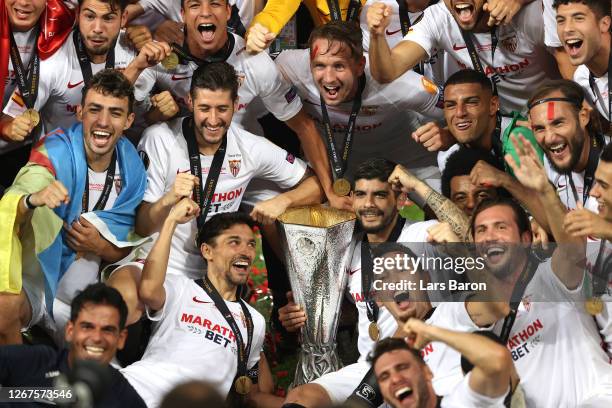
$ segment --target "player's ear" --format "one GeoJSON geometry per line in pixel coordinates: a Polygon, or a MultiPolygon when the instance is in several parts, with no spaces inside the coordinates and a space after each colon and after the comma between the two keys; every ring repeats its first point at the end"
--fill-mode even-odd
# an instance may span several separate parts
{"type": "Polygon", "coordinates": [[[239,108],[239,96],[236,96],[236,97],[233,104],[234,112],[237,112],[239,108]]]}
{"type": "Polygon", "coordinates": [[[194,112],[193,101],[191,94],[191,92],[190,91],[187,95],[187,102],[188,110],[193,113],[194,112]]]}
{"type": "Polygon", "coordinates": [[[76,117],[78,121],[82,122],[83,119],[82,114],[82,105],[80,104],[78,104],[76,108],[76,117]]]}
{"type": "Polygon", "coordinates": [[[500,105],[499,101],[499,97],[497,95],[493,95],[491,98],[490,109],[490,114],[493,115],[497,113],[499,109],[500,105]]]}
{"type": "Polygon", "coordinates": [[[123,11],[121,17],[121,23],[120,27],[124,29],[128,22],[128,15],[127,6],[123,11]]]}
{"type": "Polygon", "coordinates": [[[133,112],[127,116],[127,119],[123,129],[124,131],[130,128],[134,121],[135,117],[135,113],[133,112]]]}
{"type": "Polygon", "coordinates": [[[200,245],[200,250],[202,255],[207,262],[210,262],[212,259],[212,248],[209,244],[205,243],[202,243],[201,247],[200,245]]]}

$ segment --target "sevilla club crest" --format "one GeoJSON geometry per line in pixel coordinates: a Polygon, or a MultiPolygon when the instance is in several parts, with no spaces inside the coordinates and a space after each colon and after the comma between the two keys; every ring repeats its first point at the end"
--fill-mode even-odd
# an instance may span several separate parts
{"type": "Polygon", "coordinates": [[[517,45],[517,38],[516,36],[513,36],[506,38],[501,41],[502,45],[505,49],[513,53],[516,51],[517,45]]]}
{"type": "Polygon", "coordinates": [[[240,170],[241,164],[241,160],[239,159],[237,160],[228,160],[229,165],[231,174],[236,178],[240,170]]]}

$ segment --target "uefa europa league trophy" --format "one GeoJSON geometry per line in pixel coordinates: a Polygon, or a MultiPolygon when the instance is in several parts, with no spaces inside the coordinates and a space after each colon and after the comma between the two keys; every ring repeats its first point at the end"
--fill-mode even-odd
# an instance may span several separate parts
{"type": "Polygon", "coordinates": [[[354,234],[355,215],[351,212],[318,206],[289,208],[279,219],[280,223],[287,268],[295,302],[303,307],[307,317],[302,333],[302,346],[297,365],[293,386],[307,383],[327,373],[338,370],[341,365],[336,350],[335,342],[339,313],[347,282],[352,250],[355,243],[354,234]]]}

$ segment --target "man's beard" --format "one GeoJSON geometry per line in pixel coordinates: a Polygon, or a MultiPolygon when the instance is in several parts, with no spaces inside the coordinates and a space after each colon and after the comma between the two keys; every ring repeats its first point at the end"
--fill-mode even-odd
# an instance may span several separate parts
{"type": "Polygon", "coordinates": [[[373,226],[365,226],[361,221],[360,217],[363,213],[367,212],[371,212],[371,210],[361,211],[360,210],[358,218],[359,223],[363,230],[367,233],[377,233],[383,230],[391,224],[396,214],[395,210],[386,216],[385,216],[384,212],[380,210],[376,210],[377,215],[382,215],[382,220],[381,218],[380,224],[373,226]]]}
{"type": "MultiPolygon", "coordinates": [[[[561,167],[557,166],[555,162],[550,158],[550,153],[546,149],[546,155],[553,169],[557,172],[561,174],[571,174],[579,161],[584,147],[585,140],[587,136],[583,134],[578,138],[573,138],[567,142],[571,153],[570,156],[570,160],[567,166],[561,167]]],[[[577,129],[577,133],[581,131],[577,129]]]]}

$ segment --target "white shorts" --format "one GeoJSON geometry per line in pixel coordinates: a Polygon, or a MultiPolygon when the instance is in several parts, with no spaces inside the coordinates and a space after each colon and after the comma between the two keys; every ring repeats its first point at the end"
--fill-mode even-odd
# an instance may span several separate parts
{"type": "Polygon", "coordinates": [[[337,371],[326,374],[312,382],[321,386],[325,389],[333,404],[341,404],[349,397],[360,383],[371,367],[369,363],[362,361],[344,367],[337,371]]]}
{"type": "Polygon", "coordinates": [[[44,279],[42,272],[36,274],[32,273],[28,274],[24,268],[24,274],[22,277],[22,289],[30,304],[31,310],[31,319],[21,330],[26,330],[35,325],[39,325],[47,333],[52,337],[57,345],[61,347],[64,343],[64,326],[69,317],[70,311],[70,305],[67,306],[68,312],[61,301],[54,300],[54,315],[62,316],[63,325],[59,326],[47,310],[44,279]]]}

